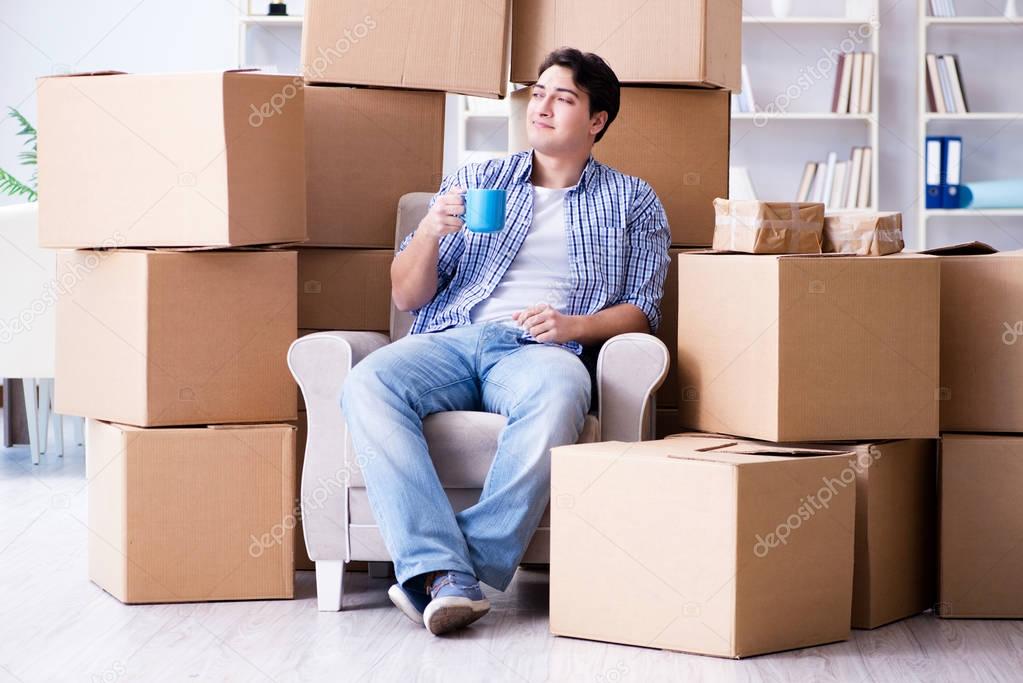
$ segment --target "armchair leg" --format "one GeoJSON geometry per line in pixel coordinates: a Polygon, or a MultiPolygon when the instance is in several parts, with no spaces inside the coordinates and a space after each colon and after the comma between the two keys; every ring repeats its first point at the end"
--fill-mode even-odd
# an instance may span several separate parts
{"type": "Polygon", "coordinates": [[[343,595],[343,584],[346,565],[344,561],[339,560],[335,561],[315,561],[318,611],[333,612],[341,611],[343,595]]]}

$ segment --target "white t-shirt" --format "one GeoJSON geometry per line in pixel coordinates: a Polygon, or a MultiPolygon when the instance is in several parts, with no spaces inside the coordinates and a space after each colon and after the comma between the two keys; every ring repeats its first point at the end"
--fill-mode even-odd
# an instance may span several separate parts
{"type": "Polygon", "coordinates": [[[472,323],[477,323],[511,319],[513,313],[544,302],[558,310],[564,311],[572,280],[565,223],[564,198],[569,188],[547,188],[533,186],[533,222],[519,250],[498,284],[489,297],[478,304],[469,312],[472,323]]]}

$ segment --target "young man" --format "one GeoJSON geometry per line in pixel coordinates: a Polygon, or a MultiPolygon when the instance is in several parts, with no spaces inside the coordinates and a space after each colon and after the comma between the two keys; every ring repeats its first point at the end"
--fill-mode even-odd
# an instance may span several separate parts
{"type": "Polygon", "coordinates": [[[578,354],[622,332],[655,332],[668,260],[669,232],[663,207],[648,184],[596,162],[590,152],[619,112],[619,82],[602,58],[565,47],[550,54],[540,66],[527,111],[528,138],[533,150],[465,167],[445,179],[420,225],[400,246],[391,270],[393,300],[398,308],[417,313],[410,335],[368,355],[349,375],[341,400],[354,448],[364,459],[363,471],[370,503],[395,567],[398,583],[388,591],[393,602],[408,616],[435,635],[467,625],[490,610],[478,581],[506,589],[550,499],[550,448],[577,442],[591,403],[591,376],[578,354]],[[454,514],[433,466],[422,431],[422,420],[431,413],[456,410],[483,410],[508,416],[478,503],[454,514]],[[498,188],[507,190],[506,227],[494,234],[473,233],[463,226],[465,189],[498,188]]]}

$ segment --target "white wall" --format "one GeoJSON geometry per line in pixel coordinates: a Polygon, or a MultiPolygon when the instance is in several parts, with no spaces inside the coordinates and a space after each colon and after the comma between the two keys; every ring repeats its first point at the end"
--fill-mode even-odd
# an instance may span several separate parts
{"type": "MultiPolygon", "coordinates": [[[[113,68],[128,71],[183,71],[237,67],[237,0],[110,0],[100,3],[50,0],[2,1],[0,14],[0,106],[14,105],[35,120],[34,78],[45,74],[113,68]]],[[[916,107],[916,0],[882,0],[880,203],[883,208],[904,211],[909,235],[915,227],[917,154],[916,107]]],[[[865,126],[851,122],[835,125],[772,122],[764,129],[743,135],[744,122],[733,127],[733,160],[753,168],[753,180],[762,195],[792,196],[804,161],[865,142],[865,126]],[[766,161],[775,163],[769,173],[755,170],[766,161]]],[[[1023,59],[1021,28],[1015,27],[953,34],[946,29],[932,29],[935,49],[959,53],[965,69],[967,93],[974,109],[1010,109],[1023,112],[1023,90],[1007,84],[1020,82],[1023,59]]],[[[744,59],[750,64],[757,102],[768,102],[789,84],[801,66],[815,62],[822,46],[819,29],[747,27],[744,59]],[[766,70],[756,66],[769,61],[783,67],[766,70]]],[[[967,180],[1023,174],[1023,121],[1010,123],[932,126],[932,133],[957,132],[965,138],[964,175],[967,180]]],[[[933,224],[932,243],[982,238],[1004,248],[1023,248],[1023,223],[1020,219],[984,220],[951,219],[933,224]]],[[[249,65],[273,66],[283,73],[297,73],[299,29],[295,27],[250,28],[249,65]]],[[[14,121],[0,120],[0,166],[24,176],[15,162],[20,143],[14,136],[14,121]]],[[[841,13],[842,0],[793,0],[793,14],[841,13]]],[[[831,84],[822,83],[792,108],[826,108],[831,84]]],[[[960,12],[996,13],[1002,0],[957,0],[960,12]]],[[[748,14],[767,13],[768,0],[746,0],[748,14]]],[[[835,28],[824,40],[840,41],[846,29],[835,28]]],[[[289,11],[300,14],[302,3],[291,1],[289,11]]],[[[447,164],[450,168],[453,135],[449,135],[447,164]]]]}

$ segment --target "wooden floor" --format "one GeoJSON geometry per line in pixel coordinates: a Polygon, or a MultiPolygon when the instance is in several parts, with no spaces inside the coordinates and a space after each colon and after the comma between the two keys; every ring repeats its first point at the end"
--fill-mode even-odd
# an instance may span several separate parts
{"type": "Polygon", "coordinates": [[[601,683],[667,681],[946,681],[957,682],[1023,680],[1023,624],[1014,621],[940,620],[927,614],[871,632],[856,631],[848,642],[740,661],[734,661],[554,637],[547,632],[547,576],[541,571],[520,571],[508,593],[490,592],[494,610],[482,621],[453,637],[437,638],[410,623],[386,599],[387,581],[353,573],[350,578],[344,613],[318,613],[315,606],[313,574],[299,572],[294,601],[145,606],[124,606],[86,579],[86,508],[83,452],[77,447],[63,459],[44,454],[41,466],[32,467],[26,448],[0,449],[0,672],[0,682],[123,681],[588,681],[601,683]]]}

